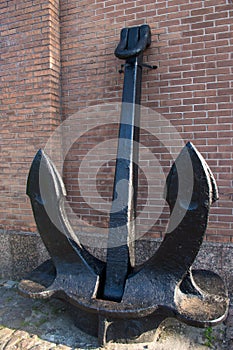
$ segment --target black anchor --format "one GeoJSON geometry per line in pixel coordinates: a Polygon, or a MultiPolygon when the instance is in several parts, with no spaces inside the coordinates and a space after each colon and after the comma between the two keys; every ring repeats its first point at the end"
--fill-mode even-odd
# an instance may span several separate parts
{"type": "Polygon", "coordinates": [[[171,217],[168,230],[163,241],[157,251],[143,266],[137,267],[134,263],[132,248],[128,242],[133,240],[135,228],[133,222],[136,215],[137,170],[139,131],[141,83],[141,75],[143,64],[143,52],[151,43],[150,26],[144,25],[140,27],[124,28],[121,33],[121,39],[115,53],[118,58],[126,59],[122,109],[114,185],[112,210],[110,216],[109,240],[106,263],[99,260],[89,253],[79,242],[69,223],[64,207],[65,187],[59,174],[48,156],[40,149],[35,157],[28,176],[27,193],[30,197],[33,211],[38,230],[51,258],[36,269],[19,284],[19,292],[25,296],[36,298],[56,297],[68,302],[75,319],[75,324],[86,332],[98,337],[101,344],[111,341],[130,342],[153,341],[157,327],[167,316],[175,317],[191,325],[202,327],[216,324],[224,320],[227,315],[229,302],[226,288],[221,278],[213,272],[204,270],[192,270],[192,265],[200,248],[206,230],[210,206],[218,198],[217,187],[213,176],[206,162],[191,143],[187,143],[173,165],[166,180],[166,199],[170,207],[171,217]],[[190,176],[190,167],[192,167],[192,187],[188,180],[190,176]],[[184,180],[180,186],[180,173],[184,180]],[[118,196],[124,194],[122,201],[118,196]],[[131,187],[135,190],[131,196],[131,187]]]}

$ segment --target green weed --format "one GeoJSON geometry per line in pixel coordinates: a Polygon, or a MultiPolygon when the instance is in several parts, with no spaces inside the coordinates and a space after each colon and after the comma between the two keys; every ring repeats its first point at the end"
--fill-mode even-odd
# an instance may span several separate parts
{"type": "Polygon", "coordinates": [[[213,334],[213,330],[212,327],[209,327],[205,329],[204,333],[205,341],[204,345],[207,347],[212,348],[214,348],[214,342],[216,338],[215,337],[213,334]]]}

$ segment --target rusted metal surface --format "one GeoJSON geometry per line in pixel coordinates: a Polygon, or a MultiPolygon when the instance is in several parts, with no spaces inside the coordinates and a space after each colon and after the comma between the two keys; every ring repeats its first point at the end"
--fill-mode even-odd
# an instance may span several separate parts
{"type": "Polygon", "coordinates": [[[65,188],[61,178],[48,156],[41,150],[37,153],[31,167],[28,179],[27,192],[30,198],[37,227],[43,241],[52,259],[41,265],[19,284],[19,292],[25,296],[36,298],[58,297],[69,303],[77,326],[86,332],[98,337],[101,344],[111,341],[128,342],[154,341],[156,327],[167,317],[175,317],[189,324],[202,327],[216,324],[224,320],[227,315],[229,302],[227,291],[221,278],[213,272],[202,270],[192,270],[192,266],[203,240],[207,225],[210,206],[218,198],[216,182],[208,166],[200,154],[190,142],[186,144],[168,174],[166,186],[166,199],[170,207],[171,217],[167,232],[163,241],[155,254],[143,266],[137,267],[130,261],[132,253],[127,242],[131,238],[136,228],[129,224],[136,215],[137,169],[133,163],[137,163],[138,151],[133,142],[139,140],[139,120],[140,112],[135,105],[140,102],[140,89],[142,53],[150,43],[150,31],[148,26],[122,30],[120,43],[116,50],[116,55],[126,60],[123,102],[131,103],[129,110],[122,105],[122,109],[113,197],[113,209],[110,218],[109,244],[106,262],[100,261],[89,253],[79,242],[72,229],[64,209],[65,188]],[[125,198],[120,209],[114,208],[118,182],[126,180],[122,188],[125,198]],[[134,197],[129,196],[130,186],[134,187],[134,197]],[[126,138],[126,143],[120,142],[126,138]]]}

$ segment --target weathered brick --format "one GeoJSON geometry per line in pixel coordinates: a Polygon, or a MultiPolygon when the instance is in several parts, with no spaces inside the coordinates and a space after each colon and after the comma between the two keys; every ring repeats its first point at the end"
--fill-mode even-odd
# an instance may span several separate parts
{"type": "Polygon", "coordinates": [[[1,18],[5,23],[3,35],[7,35],[6,39],[8,43],[5,58],[1,65],[1,78],[6,72],[7,84],[3,85],[3,92],[2,97],[7,104],[9,110],[5,123],[6,128],[2,128],[0,146],[4,144],[4,140],[7,135],[9,142],[5,145],[8,155],[2,154],[1,161],[10,164],[10,168],[2,173],[1,182],[5,185],[1,195],[7,203],[9,214],[4,222],[0,222],[2,228],[25,230],[26,231],[35,230],[35,225],[28,200],[25,195],[26,177],[30,163],[37,149],[45,143],[49,135],[59,122],[59,84],[50,84],[53,74],[47,69],[49,65],[49,55],[53,60],[54,70],[59,66],[59,56],[57,60],[53,51],[53,44],[43,46],[40,39],[44,30],[44,40],[51,35],[55,28],[49,24],[49,9],[52,5],[52,1],[45,1],[35,6],[31,0],[23,4],[12,0],[14,6],[14,14],[6,17],[6,13],[1,13],[1,18]],[[47,9],[40,12],[42,3],[46,3],[47,9]],[[38,119],[39,113],[43,119],[43,123],[38,119]],[[52,124],[50,120],[56,120],[56,123],[52,124]],[[17,192],[14,191],[19,184],[17,192]],[[43,21],[40,16],[44,16],[43,21]]]}

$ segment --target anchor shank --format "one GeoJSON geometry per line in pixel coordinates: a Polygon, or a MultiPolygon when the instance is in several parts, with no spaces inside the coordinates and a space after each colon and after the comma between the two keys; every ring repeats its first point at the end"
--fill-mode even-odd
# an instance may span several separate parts
{"type": "MultiPolygon", "coordinates": [[[[104,293],[104,298],[109,300],[120,301],[123,295],[125,282],[132,265],[134,265],[134,254],[133,243],[135,239],[135,223],[138,179],[138,148],[140,125],[141,80],[142,78],[142,66],[143,56],[141,52],[137,57],[131,57],[126,60],[120,125],[119,130],[118,147],[115,172],[112,208],[111,207],[109,230],[106,271],[106,275],[104,293]]],[[[132,49],[137,43],[139,39],[139,28],[135,27],[129,31],[128,42],[128,49],[132,49]]]]}

